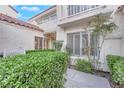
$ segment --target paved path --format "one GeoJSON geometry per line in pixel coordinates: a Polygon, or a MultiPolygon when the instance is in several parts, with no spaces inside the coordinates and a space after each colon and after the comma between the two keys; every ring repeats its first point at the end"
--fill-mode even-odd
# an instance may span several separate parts
{"type": "Polygon", "coordinates": [[[110,86],[108,80],[105,78],[97,76],[90,74],[89,74],[82,72],[71,69],[68,69],[67,72],[67,78],[66,76],[67,80],[64,86],[66,87],[64,88],[110,88],[110,86]]]}

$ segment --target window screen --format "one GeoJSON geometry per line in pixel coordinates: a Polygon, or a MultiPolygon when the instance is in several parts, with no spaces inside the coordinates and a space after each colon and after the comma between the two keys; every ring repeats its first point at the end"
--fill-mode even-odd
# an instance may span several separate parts
{"type": "Polygon", "coordinates": [[[74,51],[75,49],[74,54],[76,55],[80,55],[80,32],[79,34],[75,34],[74,41],[75,39],[74,49],[75,47],[74,51]]]}
{"type": "Polygon", "coordinates": [[[66,47],[68,52],[71,54],[73,54],[73,34],[67,34],[67,47],[66,47]]]}

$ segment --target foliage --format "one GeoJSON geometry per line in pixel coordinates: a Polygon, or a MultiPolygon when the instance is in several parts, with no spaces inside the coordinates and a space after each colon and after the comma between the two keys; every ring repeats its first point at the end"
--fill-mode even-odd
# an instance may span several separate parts
{"type": "Polygon", "coordinates": [[[55,41],[54,40],[53,45],[55,49],[55,50],[60,51],[62,47],[63,43],[63,41],[55,41]]]}
{"type": "Polygon", "coordinates": [[[124,84],[124,57],[113,55],[107,55],[107,57],[108,65],[109,65],[112,77],[112,80],[117,83],[120,84],[124,84]]]}
{"type": "MultiPolygon", "coordinates": [[[[94,55],[93,59],[95,62],[96,58],[99,62],[100,58],[100,55],[103,44],[107,35],[113,31],[116,27],[116,25],[112,22],[110,21],[110,17],[107,15],[101,13],[93,17],[93,19],[92,19],[90,24],[93,28],[93,37],[95,37],[95,41],[98,43],[96,43],[97,53],[97,58],[96,55],[94,55]]],[[[89,53],[88,57],[90,55],[90,51],[89,53]]],[[[98,66],[97,63],[95,64],[98,66]]],[[[88,58],[91,59],[91,57],[88,58]]],[[[96,51],[95,49],[94,51],[96,51]]],[[[98,68],[100,67],[96,67],[98,68]]]]}
{"type": "Polygon", "coordinates": [[[35,50],[27,50],[26,53],[39,52],[51,52],[56,50],[52,49],[37,49],[35,50]]]}
{"type": "Polygon", "coordinates": [[[93,69],[91,64],[88,60],[82,59],[78,59],[76,65],[76,69],[83,72],[92,73],[93,69]]]}
{"type": "Polygon", "coordinates": [[[64,74],[67,68],[68,56],[66,53],[60,52],[34,52],[24,55],[19,55],[11,57],[3,58],[0,59],[0,87],[5,88],[5,87],[10,88],[16,88],[14,87],[21,88],[40,88],[42,87],[47,88],[51,88],[55,87],[55,88],[59,87],[63,87],[64,82],[64,78],[63,74],[64,74]]]}
{"type": "Polygon", "coordinates": [[[117,83],[119,84],[123,84],[124,86],[124,60],[122,61],[121,61],[117,63],[116,62],[113,66],[113,70],[111,71],[113,71],[112,80],[117,83]]]}
{"type": "Polygon", "coordinates": [[[111,71],[112,71],[114,64],[120,62],[120,61],[124,61],[124,58],[120,56],[114,55],[107,55],[107,60],[110,70],[111,71]]]}

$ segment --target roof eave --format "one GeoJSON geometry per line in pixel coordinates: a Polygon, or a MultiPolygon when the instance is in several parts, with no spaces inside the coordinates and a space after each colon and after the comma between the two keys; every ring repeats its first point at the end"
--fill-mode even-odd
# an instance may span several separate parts
{"type": "Polygon", "coordinates": [[[27,20],[29,21],[38,16],[51,9],[57,6],[55,5],[53,6],[52,6],[49,8],[38,14],[34,16],[27,20]]]}
{"type": "Polygon", "coordinates": [[[17,13],[18,13],[18,11],[10,5],[8,5],[9,7],[17,13]]]}

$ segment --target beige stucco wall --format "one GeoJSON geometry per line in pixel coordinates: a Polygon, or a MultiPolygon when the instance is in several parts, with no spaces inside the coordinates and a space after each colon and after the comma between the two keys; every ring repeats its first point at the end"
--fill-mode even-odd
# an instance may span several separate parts
{"type": "Polygon", "coordinates": [[[14,25],[16,24],[11,24],[6,22],[0,21],[0,50],[9,49],[20,48],[27,49],[25,50],[33,49],[35,48],[35,44],[34,39],[35,41],[35,36],[43,37],[43,32],[38,32],[40,31],[30,29],[22,26],[14,25]]]}
{"type": "Polygon", "coordinates": [[[0,5],[0,13],[2,13],[12,17],[15,17],[16,18],[18,14],[12,9],[7,5],[0,5]]]}
{"type": "Polygon", "coordinates": [[[28,22],[36,25],[43,29],[44,29],[45,33],[47,33],[56,32],[57,26],[57,19],[55,20],[51,20],[47,22],[40,24],[38,24],[34,21],[33,21],[28,22]]]}
{"type": "Polygon", "coordinates": [[[29,20],[28,22],[36,25],[42,28],[43,30],[44,28],[44,33],[47,33],[56,32],[56,30],[58,26],[57,25],[57,21],[58,17],[55,19],[51,19],[51,16],[55,14],[56,14],[56,7],[54,7],[50,9],[45,12],[44,12],[29,20]],[[41,21],[40,20],[42,21],[44,18],[48,17],[49,17],[49,21],[38,24],[37,21],[41,21]]]}
{"type": "MultiPolygon", "coordinates": [[[[101,65],[101,69],[103,69],[105,71],[109,71],[109,70],[106,60],[106,55],[111,54],[120,55],[124,56],[124,20],[123,22],[124,18],[124,14],[123,13],[121,14],[115,14],[112,20],[118,25],[118,29],[117,29],[107,36],[107,37],[104,43],[103,47],[101,51],[101,59],[100,57],[101,65]]],[[[76,25],[77,24],[71,25],[70,25],[67,27],[59,27],[58,31],[57,32],[57,40],[62,40],[64,41],[63,48],[63,50],[66,45],[67,41],[67,33],[80,32],[85,31],[85,23],[83,24],[79,23],[76,25]]],[[[104,8],[104,12],[107,11],[105,12],[111,11],[110,13],[112,13],[112,10],[113,10],[118,6],[107,6],[105,10],[104,8]]],[[[68,22],[68,20],[64,19],[63,20],[65,20],[65,22],[65,24],[67,20],[68,22]]],[[[85,12],[85,16],[87,16],[86,14],[85,12]]],[[[60,13],[59,16],[61,16],[60,13]]],[[[61,21],[62,19],[60,17],[61,21]]],[[[62,11],[61,8],[60,10],[62,11]]],[[[73,20],[75,19],[70,19],[73,20]]],[[[63,7],[65,7],[64,5],[63,7]]],[[[65,15],[64,13],[63,15],[65,15]]],[[[71,24],[70,22],[69,24],[71,24]]]]}
{"type": "Polygon", "coordinates": [[[83,19],[89,17],[90,17],[97,14],[102,13],[112,12],[113,10],[114,9],[118,6],[112,5],[108,5],[110,6],[105,5],[107,6],[103,5],[102,5],[95,9],[92,9],[88,11],[76,14],[77,15],[68,16],[67,8],[68,10],[67,5],[61,5],[63,6],[59,6],[57,7],[58,11],[57,10],[58,16],[58,21],[59,19],[58,23],[59,25],[63,25],[67,23],[72,22],[83,19]]]}
{"type": "MultiPolygon", "coordinates": [[[[105,71],[109,71],[108,65],[107,65],[107,62],[106,62],[106,55],[110,54],[121,55],[121,54],[124,54],[123,48],[124,49],[124,38],[123,41],[122,41],[121,37],[119,36],[120,35],[120,31],[117,32],[117,31],[114,32],[112,34],[116,34],[116,35],[109,35],[108,38],[107,37],[104,43],[102,50],[101,50],[101,57],[100,57],[100,61],[101,61],[101,69],[105,71]],[[117,34],[118,36],[116,36],[117,34]],[[118,34],[119,33],[119,35],[118,34]],[[123,51],[123,52],[122,52],[123,51]]],[[[63,48],[62,48],[62,51],[65,51],[65,48],[67,43],[67,33],[82,32],[85,31],[85,29],[83,29],[83,26],[73,26],[74,27],[66,28],[64,31],[63,29],[59,29],[58,33],[57,33],[57,40],[63,40],[65,42],[63,43],[63,48]]],[[[121,31],[121,34],[124,33],[121,31]]],[[[123,56],[124,56],[124,55],[123,56]]]]}
{"type": "Polygon", "coordinates": [[[57,20],[51,20],[51,21],[38,25],[43,29],[44,29],[46,33],[49,32],[56,32],[57,24],[57,20]]]}
{"type": "MultiPolygon", "coordinates": [[[[44,30],[44,34],[48,34],[52,33],[52,34],[57,32],[58,27],[57,22],[57,18],[55,19],[51,19],[50,15],[51,16],[55,14],[56,14],[56,7],[54,7],[49,10],[40,14],[33,18],[28,21],[29,23],[34,24],[38,26],[44,30]],[[42,21],[42,19],[46,18],[44,17],[49,17],[49,21],[38,24],[37,21],[42,21]]],[[[49,49],[52,49],[53,47],[53,40],[49,39],[48,46],[49,49]]]]}

